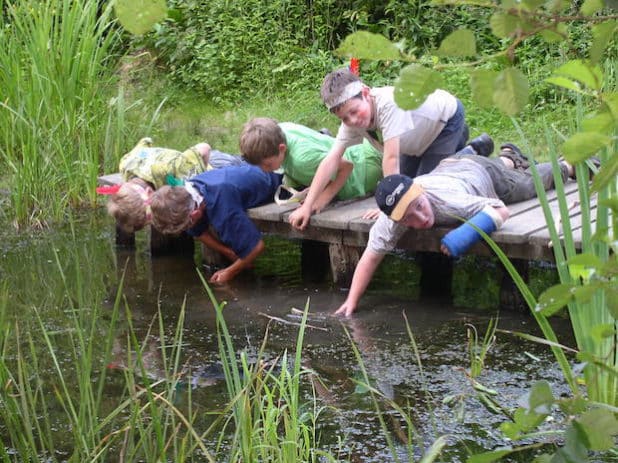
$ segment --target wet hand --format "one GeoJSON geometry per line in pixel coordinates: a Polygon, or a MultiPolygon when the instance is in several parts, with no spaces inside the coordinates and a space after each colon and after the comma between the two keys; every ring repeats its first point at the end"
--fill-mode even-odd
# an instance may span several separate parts
{"type": "Polygon", "coordinates": [[[235,275],[230,271],[226,268],[227,269],[222,269],[217,271],[213,274],[209,280],[210,283],[221,284],[226,283],[230,281],[234,278],[235,275]]]}
{"type": "Polygon", "coordinates": [[[380,213],[380,209],[376,208],[374,209],[370,209],[366,211],[365,212],[362,216],[363,219],[373,220],[377,220],[377,217],[378,219],[380,213]]]}
{"type": "Polygon", "coordinates": [[[356,305],[351,304],[346,301],[335,311],[335,315],[338,315],[347,317],[351,317],[355,311],[356,309],[356,305]]]}

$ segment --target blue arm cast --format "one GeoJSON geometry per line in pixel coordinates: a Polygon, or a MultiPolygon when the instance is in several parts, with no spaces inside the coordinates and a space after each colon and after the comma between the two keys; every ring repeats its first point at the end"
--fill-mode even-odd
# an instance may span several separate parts
{"type": "Polygon", "coordinates": [[[481,235],[469,224],[473,224],[487,234],[490,234],[497,229],[496,225],[490,215],[484,212],[479,212],[467,221],[468,222],[447,233],[442,239],[442,243],[448,250],[451,256],[458,257],[462,254],[474,244],[482,239],[481,235]]]}

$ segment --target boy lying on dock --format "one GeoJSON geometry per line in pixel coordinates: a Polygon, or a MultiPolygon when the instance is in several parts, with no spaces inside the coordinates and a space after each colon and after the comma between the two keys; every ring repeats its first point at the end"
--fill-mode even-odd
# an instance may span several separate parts
{"type": "Polygon", "coordinates": [[[184,231],[233,262],[229,266],[214,273],[209,281],[215,283],[223,283],[231,280],[242,270],[249,267],[264,249],[264,243],[259,230],[246,213],[247,209],[263,205],[271,201],[282,180],[282,175],[263,171],[257,167],[246,164],[211,170],[197,175],[177,186],[163,186],[152,194],[150,206],[153,226],[163,234],[176,234],[184,231]]]}
{"type": "MultiPolygon", "coordinates": [[[[262,117],[252,119],[244,125],[240,138],[240,151],[247,162],[257,166],[268,172],[275,171],[282,167],[284,174],[284,185],[294,188],[306,187],[310,184],[317,169],[332,147],[335,141],[333,137],[298,124],[288,122],[278,123],[274,119],[262,117]]],[[[321,195],[316,203],[317,209],[322,209],[335,197],[340,200],[359,198],[372,194],[382,176],[381,153],[366,141],[346,149],[335,175],[321,195]]]]}
{"type": "Polygon", "coordinates": [[[177,178],[185,178],[211,169],[235,165],[239,165],[243,162],[242,157],[221,152],[213,149],[206,143],[200,143],[182,152],[171,149],[159,147],[153,147],[151,138],[146,137],[141,139],[133,149],[122,157],[119,164],[119,170],[125,183],[118,186],[97,188],[97,192],[111,195],[107,205],[108,213],[115,218],[118,226],[126,232],[131,233],[143,229],[150,221],[150,213],[149,206],[150,198],[154,190],[166,184],[166,177],[170,175],[177,178]]]}
{"type": "MultiPolygon", "coordinates": [[[[387,176],[379,184],[375,195],[377,203],[382,212],[370,232],[367,246],[355,270],[348,297],[335,313],[350,316],[354,312],[373,275],[386,254],[394,249],[398,241],[408,228],[428,229],[436,225],[455,225],[464,220],[469,221],[446,234],[442,239],[441,252],[455,257],[459,256],[482,237],[469,223],[473,224],[488,234],[500,228],[510,215],[506,205],[537,197],[529,161],[514,144],[504,144],[498,158],[491,158],[475,155],[457,155],[444,159],[431,173],[413,178],[398,174],[387,176]]],[[[554,180],[550,162],[536,165],[545,190],[554,188],[554,180]]],[[[560,168],[563,182],[574,176],[574,167],[561,159],[560,168]]]]}
{"type": "Polygon", "coordinates": [[[432,171],[441,160],[463,149],[472,154],[487,156],[493,152],[494,145],[487,133],[468,142],[469,131],[465,119],[464,107],[459,99],[445,90],[438,89],[431,93],[417,109],[406,111],[399,107],[394,100],[394,90],[392,86],[370,88],[348,69],[339,69],[326,74],[321,87],[321,98],[329,110],[342,121],[332,147],[319,165],[303,205],[289,216],[289,222],[295,228],[302,230],[308,225],[312,214],[320,210],[322,194],[337,171],[346,149],[367,140],[381,153],[381,163],[383,175],[404,174],[412,178],[432,171]]]}

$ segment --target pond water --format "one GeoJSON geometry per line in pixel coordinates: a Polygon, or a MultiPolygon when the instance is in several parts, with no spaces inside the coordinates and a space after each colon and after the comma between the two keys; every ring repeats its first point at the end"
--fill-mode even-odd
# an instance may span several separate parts
{"type": "MultiPolygon", "coordinates": [[[[363,379],[361,367],[352,347],[352,340],[358,348],[372,386],[409,412],[421,439],[427,445],[441,435],[447,435],[449,443],[440,461],[464,461],[471,451],[503,445],[498,428],[504,417],[491,412],[478,401],[465,371],[470,367],[467,335],[472,325],[481,339],[491,317],[499,317],[498,328],[539,335],[533,318],[513,311],[474,307],[474,296],[468,309],[453,307],[450,297],[419,297],[418,268],[413,261],[393,257],[363,299],[358,313],[352,320],[342,320],[330,315],[345,298],[345,290],[328,282],[303,280],[301,273],[299,244],[268,238],[267,250],[253,269],[227,285],[213,288],[217,300],[227,302],[225,317],[236,348],[255,356],[268,332],[265,355],[274,359],[286,350],[294,352],[302,309],[310,307],[303,356],[304,366],[313,369],[324,387],[318,390],[319,401],[328,407],[319,424],[325,445],[334,445],[342,438],[348,461],[362,462],[395,461],[386,443],[370,395],[354,381],[363,379]],[[458,396],[463,401],[445,404],[446,396],[458,396]],[[412,331],[420,359],[420,366],[407,327],[412,331]]],[[[145,366],[152,377],[163,376],[159,351],[160,339],[148,331],[160,310],[167,334],[172,338],[180,310],[184,306],[183,361],[189,368],[185,394],[205,409],[219,409],[227,398],[218,368],[215,312],[192,259],[185,256],[151,257],[139,242],[136,250],[115,249],[112,223],[102,213],[74,220],[70,226],[27,235],[4,231],[1,272],[8,289],[13,317],[33,317],[34,307],[48,329],[62,329],[61,319],[68,305],[98,303],[110,311],[121,284],[131,322],[140,342],[153,343],[145,366]],[[82,289],[70,302],[60,295],[73,285],[72,278],[83,279],[92,291],[99,290],[105,296],[89,300],[82,289]],[[77,260],[78,276],[59,271],[67,262],[77,260]]],[[[556,394],[565,390],[559,372],[547,347],[500,332],[486,359],[486,368],[478,379],[484,385],[499,392],[498,401],[512,408],[535,380],[549,380],[556,394]]],[[[123,388],[124,349],[122,341],[128,324],[126,315],[118,327],[106,393],[111,397],[123,388]]],[[[402,420],[383,403],[389,428],[404,462],[408,451],[400,438],[404,433],[402,420]]],[[[480,278],[480,287],[466,290],[485,301],[488,284],[480,278]]],[[[557,319],[556,328],[568,339],[568,324],[557,319]]],[[[100,321],[100,331],[105,332],[108,320],[104,315],[100,321]]],[[[209,269],[197,266],[207,277],[209,269]]]]}

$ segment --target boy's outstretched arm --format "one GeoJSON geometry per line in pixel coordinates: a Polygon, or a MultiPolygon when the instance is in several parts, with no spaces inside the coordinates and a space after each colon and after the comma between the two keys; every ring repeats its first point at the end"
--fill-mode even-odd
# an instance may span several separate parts
{"type": "Polygon", "coordinates": [[[221,254],[228,260],[233,262],[239,258],[232,249],[224,244],[218,239],[209,231],[205,231],[204,233],[197,238],[198,240],[211,249],[221,254]]]}
{"type": "Polygon", "coordinates": [[[338,170],[343,154],[345,151],[345,147],[342,143],[335,141],[331,149],[327,155],[321,162],[310,185],[309,192],[302,205],[290,215],[288,221],[295,229],[303,230],[308,225],[310,217],[315,206],[316,201],[325,189],[330,181],[332,176],[338,170]]]}
{"type": "Polygon", "coordinates": [[[393,138],[389,139],[384,142],[384,149],[382,163],[383,176],[385,177],[389,175],[398,174],[400,173],[399,159],[400,151],[400,140],[398,136],[393,138]]]}
{"type": "Polygon", "coordinates": [[[347,297],[343,304],[338,308],[335,314],[339,315],[343,315],[347,317],[351,316],[356,310],[360,299],[364,293],[373,275],[386,254],[377,253],[366,248],[362,255],[356,268],[353,277],[349,292],[347,297]]]}
{"type": "Polygon", "coordinates": [[[312,213],[320,212],[326,205],[328,205],[343,187],[353,170],[354,164],[346,159],[342,159],[335,179],[331,181],[320,195],[314,204],[314,207],[312,213]]]}
{"type": "Polygon", "coordinates": [[[239,258],[236,260],[229,266],[214,273],[209,280],[212,283],[224,283],[231,280],[239,273],[246,268],[250,267],[255,260],[263,251],[265,247],[263,240],[260,240],[250,253],[244,258],[239,258]]]}

